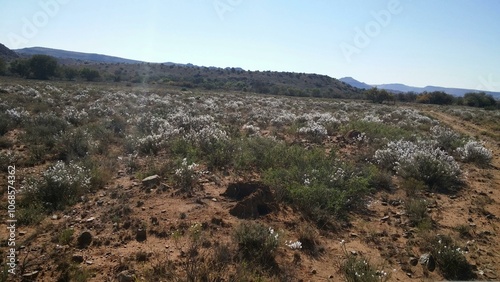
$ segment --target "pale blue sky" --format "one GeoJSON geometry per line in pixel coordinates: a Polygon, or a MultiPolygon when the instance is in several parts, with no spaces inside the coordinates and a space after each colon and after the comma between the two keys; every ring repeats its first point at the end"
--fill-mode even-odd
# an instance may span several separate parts
{"type": "Polygon", "coordinates": [[[11,48],[18,48],[38,46],[76,51],[97,53],[153,62],[191,63],[204,66],[239,67],[250,70],[268,70],[318,73],[338,78],[349,76],[371,84],[398,82],[414,86],[432,85],[500,91],[500,0],[375,0],[371,1],[349,0],[144,0],[103,1],[91,0],[0,0],[0,42],[11,48]]]}

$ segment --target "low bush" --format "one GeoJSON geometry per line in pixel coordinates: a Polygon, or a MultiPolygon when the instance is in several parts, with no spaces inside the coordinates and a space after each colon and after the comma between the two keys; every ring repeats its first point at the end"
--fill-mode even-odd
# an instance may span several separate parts
{"type": "Polygon", "coordinates": [[[184,192],[191,192],[194,188],[199,176],[195,169],[199,166],[195,163],[188,164],[186,157],[180,163],[175,171],[174,178],[176,185],[184,192]]]}
{"type": "Polygon", "coordinates": [[[91,178],[89,170],[75,163],[71,162],[67,164],[61,161],[59,161],[48,168],[42,175],[42,179],[29,181],[28,185],[26,186],[25,197],[32,198],[33,201],[38,201],[49,211],[62,209],[68,205],[74,204],[79,198],[90,189],[91,178]]]}
{"type": "Polygon", "coordinates": [[[400,140],[396,142],[389,142],[386,149],[380,149],[375,152],[374,158],[381,167],[392,170],[406,179],[411,178],[424,182],[430,189],[441,192],[454,192],[463,185],[461,178],[461,170],[454,158],[441,149],[436,147],[436,143],[429,141],[421,141],[415,142],[400,140]]]}
{"type": "Polygon", "coordinates": [[[473,141],[468,141],[463,147],[459,147],[457,150],[462,160],[466,162],[471,162],[483,167],[487,167],[491,162],[493,156],[492,151],[485,148],[481,142],[473,141]]]}
{"type": "Polygon", "coordinates": [[[417,227],[420,229],[427,229],[432,226],[432,220],[427,212],[427,208],[428,204],[426,200],[420,199],[409,199],[405,204],[405,210],[409,220],[410,225],[417,227]]]}
{"type": "Polygon", "coordinates": [[[358,256],[347,252],[345,246],[342,241],[342,246],[344,254],[346,257],[345,261],[340,265],[340,270],[344,277],[346,282],[384,282],[389,280],[390,276],[384,270],[379,270],[369,262],[367,258],[363,256],[358,256]]]}
{"type": "Polygon", "coordinates": [[[244,222],[235,229],[234,236],[234,240],[238,247],[238,253],[241,259],[248,262],[255,263],[265,269],[269,269],[274,267],[276,250],[279,244],[279,234],[271,228],[258,223],[250,222],[244,222]]]}
{"type": "Polygon", "coordinates": [[[469,263],[464,255],[466,253],[461,248],[457,246],[451,237],[447,236],[437,236],[431,240],[430,245],[431,254],[435,257],[438,268],[445,279],[454,280],[469,280],[475,278],[475,273],[473,272],[471,264],[469,263]]]}

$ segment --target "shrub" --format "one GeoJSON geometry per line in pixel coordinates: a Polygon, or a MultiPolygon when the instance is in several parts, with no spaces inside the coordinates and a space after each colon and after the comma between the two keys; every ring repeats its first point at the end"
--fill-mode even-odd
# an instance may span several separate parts
{"type": "Polygon", "coordinates": [[[381,270],[377,270],[377,268],[370,263],[368,259],[363,256],[357,256],[353,254],[348,253],[343,242],[341,242],[343,251],[346,257],[345,261],[341,264],[340,268],[341,272],[344,276],[346,281],[351,282],[377,282],[388,281],[390,277],[385,271],[381,270]]]}
{"type": "Polygon", "coordinates": [[[432,225],[432,221],[428,214],[427,209],[428,204],[426,200],[420,199],[411,199],[405,203],[406,216],[408,216],[411,226],[416,226],[423,230],[432,225]]]}
{"type": "Polygon", "coordinates": [[[67,245],[71,242],[73,238],[74,230],[70,228],[66,229],[65,229],[59,233],[58,238],[58,243],[62,245],[67,245]]]}
{"type": "Polygon", "coordinates": [[[459,134],[449,128],[444,127],[437,125],[433,126],[430,130],[433,138],[438,142],[438,146],[444,150],[448,152],[452,152],[457,148],[463,144],[459,134]]]}
{"type": "Polygon", "coordinates": [[[475,141],[468,141],[464,146],[457,149],[457,151],[461,157],[462,160],[466,162],[472,162],[478,165],[483,166],[488,166],[491,162],[493,156],[491,150],[486,149],[482,143],[475,141]]]}
{"type": "Polygon", "coordinates": [[[391,169],[404,178],[413,178],[423,182],[431,189],[442,192],[452,192],[462,185],[460,167],[453,157],[449,155],[444,151],[436,147],[436,142],[423,141],[415,142],[399,140],[388,144],[386,149],[380,149],[376,151],[374,157],[380,166],[391,169]]]}
{"type": "Polygon", "coordinates": [[[62,135],[58,143],[59,146],[57,146],[59,151],[58,155],[59,159],[68,161],[74,159],[78,159],[87,156],[89,152],[91,147],[89,142],[91,137],[89,135],[86,131],[79,129],[67,132],[62,135]]]}
{"type": "Polygon", "coordinates": [[[188,164],[185,157],[180,164],[178,169],[176,169],[174,176],[175,181],[179,188],[184,192],[191,192],[193,189],[198,179],[198,174],[195,169],[199,166],[195,163],[188,164]]]}
{"type": "Polygon", "coordinates": [[[324,247],[320,243],[318,236],[314,227],[308,224],[302,224],[298,229],[298,240],[301,244],[302,250],[308,254],[314,257],[318,256],[324,251],[324,247]]]}
{"type": "Polygon", "coordinates": [[[35,225],[41,222],[45,217],[46,211],[41,203],[30,198],[22,198],[19,205],[19,210],[17,211],[16,218],[19,225],[35,225]]]}
{"type": "Polygon", "coordinates": [[[431,253],[435,257],[437,265],[444,278],[451,280],[468,280],[476,277],[472,269],[472,267],[467,260],[464,255],[465,252],[455,244],[452,238],[448,236],[438,236],[430,242],[431,253]]]}
{"type": "Polygon", "coordinates": [[[40,201],[49,211],[54,210],[63,209],[65,206],[73,204],[86,192],[90,186],[91,177],[88,170],[72,162],[68,164],[61,161],[59,161],[47,169],[43,174],[41,180],[30,182],[26,188],[27,194],[35,197],[35,200],[40,201]]]}
{"type": "Polygon", "coordinates": [[[249,262],[256,263],[264,268],[273,267],[275,262],[275,253],[279,243],[279,234],[271,228],[268,228],[261,224],[250,222],[244,222],[237,227],[234,234],[234,239],[238,247],[238,251],[241,259],[249,262]]]}
{"type": "Polygon", "coordinates": [[[309,121],[308,121],[307,125],[298,129],[298,134],[305,137],[306,138],[311,142],[316,143],[321,143],[321,142],[327,135],[327,129],[322,125],[315,122],[309,121]]]}
{"type": "Polygon", "coordinates": [[[45,145],[48,149],[52,149],[56,144],[59,137],[65,132],[68,127],[68,123],[63,119],[51,114],[39,114],[31,119],[25,127],[25,131],[24,138],[28,143],[32,143],[38,145],[45,145]]]}

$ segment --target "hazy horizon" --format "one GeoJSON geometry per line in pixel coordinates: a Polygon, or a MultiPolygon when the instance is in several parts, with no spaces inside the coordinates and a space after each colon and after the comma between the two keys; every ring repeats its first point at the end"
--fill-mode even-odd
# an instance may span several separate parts
{"type": "Polygon", "coordinates": [[[99,2],[94,0],[83,2],[68,0],[21,1],[2,2],[0,42],[12,49],[36,46],[80,52],[101,54],[149,62],[170,62],[221,67],[240,67],[246,70],[305,72],[322,74],[337,78],[348,77],[370,84],[400,83],[416,87],[437,86],[495,91],[500,92],[500,55],[497,51],[500,41],[497,34],[500,29],[500,19],[495,15],[500,9],[500,1],[489,0],[477,1],[413,1],[409,0],[361,1],[275,1],[271,2],[237,0],[149,1],[99,2]]]}

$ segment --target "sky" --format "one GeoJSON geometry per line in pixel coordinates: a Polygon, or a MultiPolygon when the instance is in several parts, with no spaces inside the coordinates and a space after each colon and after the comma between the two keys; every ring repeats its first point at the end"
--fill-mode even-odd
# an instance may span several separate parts
{"type": "Polygon", "coordinates": [[[323,74],[336,78],[349,76],[370,84],[399,83],[421,87],[429,85],[495,91],[500,91],[500,0],[254,0],[84,0],[0,0],[0,42],[12,49],[36,46],[109,55],[151,62],[191,63],[199,66],[240,67],[246,70],[303,72],[323,74]]]}

